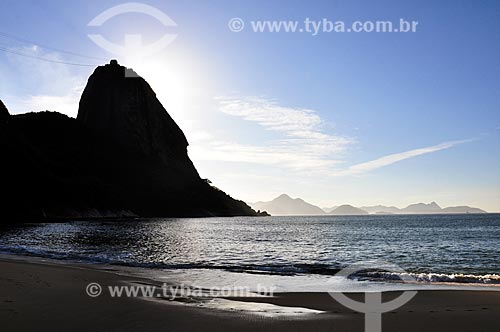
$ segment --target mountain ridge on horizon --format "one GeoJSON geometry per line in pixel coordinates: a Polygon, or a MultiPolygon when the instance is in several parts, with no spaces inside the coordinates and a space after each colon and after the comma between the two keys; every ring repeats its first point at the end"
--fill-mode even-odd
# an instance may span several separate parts
{"type": "Polygon", "coordinates": [[[273,200],[269,202],[263,202],[247,203],[255,210],[266,211],[272,215],[322,215],[326,213],[320,208],[311,204],[310,204],[299,198],[292,198],[286,194],[282,194],[273,200]]]}
{"type": "Polygon", "coordinates": [[[476,213],[480,214],[488,212],[478,208],[467,206],[453,206],[442,208],[434,201],[427,203],[417,203],[411,204],[403,208],[399,208],[395,206],[388,206],[380,205],[356,207],[348,204],[344,204],[327,208],[321,208],[300,198],[292,198],[286,194],[282,194],[270,201],[261,201],[248,204],[255,209],[258,208],[265,208],[272,215],[343,215],[390,214],[459,214],[476,213]],[[313,214],[307,214],[305,210],[300,210],[300,206],[293,206],[287,210],[287,206],[293,205],[293,202],[300,202],[301,205],[307,204],[309,210],[318,211],[314,208],[321,209],[323,213],[317,212],[313,214]],[[285,201],[287,205],[279,204],[285,201]]]}

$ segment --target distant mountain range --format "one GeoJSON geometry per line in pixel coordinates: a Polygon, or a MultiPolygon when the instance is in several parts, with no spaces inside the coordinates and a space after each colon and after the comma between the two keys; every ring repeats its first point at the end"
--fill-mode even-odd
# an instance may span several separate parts
{"type": "Polygon", "coordinates": [[[380,215],[389,214],[465,214],[469,213],[471,214],[488,213],[478,208],[466,206],[460,206],[441,208],[436,202],[411,204],[406,207],[401,209],[394,206],[385,206],[381,205],[371,206],[355,207],[351,205],[341,205],[322,209],[299,198],[294,199],[284,193],[271,201],[265,202],[248,203],[253,209],[257,210],[266,211],[272,215],[359,215],[376,214],[380,215]]]}
{"type": "Polygon", "coordinates": [[[368,214],[368,212],[359,208],[354,207],[350,205],[341,205],[330,212],[329,214],[336,215],[364,215],[368,214]]]}
{"type": "Polygon", "coordinates": [[[326,212],[314,205],[310,204],[299,198],[294,199],[284,193],[276,198],[271,201],[266,202],[262,202],[248,203],[252,208],[256,210],[265,211],[273,215],[322,215],[326,212]]]}
{"type": "Polygon", "coordinates": [[[467,206],[461,206],[441,208],[436,202],[432,202],[427,204],[423,203],[412,204],[402,209],[392,206],[383,206],[381,205],[365,207],[360,208],[370,213],[379,214],[445,214],[451,214],[455,213],[459,214],[470,213],[487,213],[487,212],[478,208],[471,207],[467,206]]]}
{"type": "Polygon", "coordinates": [[[402,213],[438,213],[442,210],[440,206],[435,202],[432,202],[428,204],[422,203],[412,204],[401,210],[402,213]]]}
{"type": "Polygon", "coordinates": [[[364,210],[371,214],[385,214],[383,213],[392,214],[400,213],[401,210],[398,208],[393,206],[389,206],[377,205],[375,206],[364,206],[359,208],[363,210],[364,210]]]}

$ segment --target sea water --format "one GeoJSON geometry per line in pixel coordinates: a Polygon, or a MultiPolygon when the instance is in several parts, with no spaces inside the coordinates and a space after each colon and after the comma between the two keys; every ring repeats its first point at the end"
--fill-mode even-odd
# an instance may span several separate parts
{"type": "Polygon", "coordinates": [[[21,254],[84,263],[136,267],[145,273],[160,279],[176,278],[196,285],[255,285],[260,282],[285,290],[306,291],[332,289],[339,286],[355,290],[361,286],[368,287],[375,281],[395,282],[405,275],[423,284],[455,283],[471,285],[500,285],[500,214],[465,214],[461,215],[399,215],[258,217],[146,219],[100,221],[79,221],[56,223],[30,223],[0,226],[0,252],[6,254],[21,254]],[[334,276],[342,269],[355,263],[378,259],[397,265],[401,270],[395,273],[374,269],[346,279],[334,276]]]}

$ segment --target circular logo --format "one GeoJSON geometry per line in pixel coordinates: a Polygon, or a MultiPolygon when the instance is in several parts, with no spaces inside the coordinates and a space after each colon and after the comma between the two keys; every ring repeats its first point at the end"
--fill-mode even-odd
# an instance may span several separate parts
{"type": "Polygon", "coordinates": [[[245,25],[243,20],[240,18],[233,18],[229,20],[228,25],[229,30],[233,32],[241,32],[244,28],[245,25]]]}
{"type": "MultiPolygon", "coordinates": [[[[382,302],[382,298],[380,293],[366,293],[366,302],[359,302],[352,299],[340,292],[329,292],[329,295],[346,307],[362,313],[384,313],[393,310],[402,306],[412,299],[417,293],[417,291],[404,291],[399,297],[387,302],[382,302]]],[[[337,273],[336,276],[347,277],[358,272],[370,269],[374,269],[398,273],[402,281],[410,282],[414,280],[405,270],[394,264],[379,260],[362,262],[347,267],[337,273]]]]}
{"type": "Polygon", "coordinates": [[[86,290],[87,295],[91,297],[97,297],[101,294],[102,290],[102,287],[97,283],[91,283],[87,285],[86,290]]]}
{"type": "MultiPolygon", "coordinates": [[[[88,36],[94,43],[110,53],[125,56],[136,53],[146,56],[159,52],[165,48],[176,39],[177,35],[173,34],[165,34],[158,40],[148,45],[143,45],[142,40],[142,35],[138,34],[125,34],[125,45],[119,45],[111,42],[99,34],[88,34],[88,36]]],[[[101,26],[112,18],[120,15],[132,13],[144,14],[154,18],[166,27],[176,27],[177,25],[167,14],[152,6],[141,3],[130,2],[118,5],[110,8],[102,12],[88,23],[88,26],[95,27],[101,26]]]]}

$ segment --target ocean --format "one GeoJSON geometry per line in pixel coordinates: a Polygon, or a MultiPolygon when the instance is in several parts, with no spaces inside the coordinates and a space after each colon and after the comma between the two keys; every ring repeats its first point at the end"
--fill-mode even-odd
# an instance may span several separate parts
{"type": "Polygon", "coordinates": [[[98,221],[80,221],[56,223],[31,223],[0,226],[0,253],[34,256],[73,262],[119,267],[138,268],[144,273],[165,279],[172,276],[200,284],[208,282],[226,285],[262,282],[272,283],[281,290],[323,290],[322,285],[328,284],[341,269],[361,261],[384,260],[404,270],[395,273],[374,269],[362,271],[348,279],[349,285],[378,282],[393,283],[403,275],[410,276],[417,282],[427,284],[454,283],[470,285],[500,285],[500,214],[466,214],[462,215],[402,215],[254,217],[157,219],[98,221]]]}

